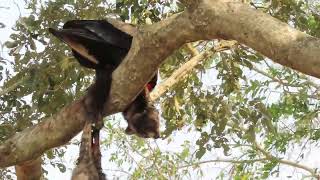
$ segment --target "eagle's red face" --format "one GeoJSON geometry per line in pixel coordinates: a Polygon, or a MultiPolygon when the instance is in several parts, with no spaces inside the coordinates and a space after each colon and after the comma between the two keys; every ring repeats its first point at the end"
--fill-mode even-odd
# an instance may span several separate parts
{"type": "Polygon", "coordinates": [[[148,90],[148,91],[152,91],[155,86],[155,84],[150,83],[149,82],[146,86],[148,90]]]}
{"type": "Polygon", "coordinates": [[[151,92],[157,84],[157,79],[158,79],[157,75],[158,74],[154,75],[152,79],[145,85],[147,86],[145,86],[149,93],[150,92],[151,92]]]}

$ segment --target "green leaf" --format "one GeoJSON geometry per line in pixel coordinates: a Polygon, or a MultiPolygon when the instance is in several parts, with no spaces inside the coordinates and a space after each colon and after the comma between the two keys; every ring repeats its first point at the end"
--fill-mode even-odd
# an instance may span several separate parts
{"type": "Polygon", "coordinates": [[[201,146],[199,150],[198,148],[198,151],[196,153],[196,158],[201,159],[206,152],[206,149],[202,147],[201,146]]]}
{"type": "Polygon", "coordinates": [[[65,171],[66,173],[66,166],[64,164],[58,163],[57,166],[59,168],[60,172],[64,173],[65,171]]]}
{"type": "Polygon", "coordinates": [[[4,44],[6,47],[10,49],[15,47],[19,44],[18,43],[17,41],[6,41],[4,44]]]}

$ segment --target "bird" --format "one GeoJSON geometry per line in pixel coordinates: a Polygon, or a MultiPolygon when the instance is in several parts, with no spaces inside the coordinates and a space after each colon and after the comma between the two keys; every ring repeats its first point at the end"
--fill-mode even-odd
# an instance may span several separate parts
{"type": "MultiPolygon", "coordinates": [[[[117,28],[106,20],[70,20],[65,23],[62,29],[57,29],[49,28],[50,33],[65,43],[71,48],[73,55],[82,66],[91,69],[95,69],[96,73],[95,82],[93,86],[89,89],[89,93],[92,98],[92,100],[88,107],[89,111],[97,116],[102,115],[105,103],[108,98],[112,80],[112,72],[119,66],[130,50],[133,37],[117,28]]],[[[144,138],[160,138],[159,127],[159,122],[158,111],[150,102],[149,92],[152,91],[156,84],[157,80],[157,74],[147,83],[141,93],[127,106],[123,112],[124,117],[128,123],[127,134],[134,134],[144,138]]]]}

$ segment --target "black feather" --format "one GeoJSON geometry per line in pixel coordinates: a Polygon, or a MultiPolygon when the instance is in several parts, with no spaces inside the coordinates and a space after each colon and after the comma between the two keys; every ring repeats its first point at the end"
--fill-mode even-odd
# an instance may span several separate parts
{"type": "MultiPolygon", "coordinates": [[[[50,32],[70,46],[72,49],[73,53],[80,64],[88,68],[99,69],[103,69],[105,65],[112,65],[116,67],[119,65],[128,52],[130,45],[126,48],[119,48],[116,43],[104,41],[103,39],[97,36],[93,32],[89,31],[84,28],[77,27],[77,29],[69,29],[55,30],[50,28],[49,31],[50,32]],[[80,51],[71,46],[80,46],[84,48],[89,56],[93,56],[97,63],[95,63],[84,55],[80,53],[80,51]]],[[[126,40],[131,42],[132,37],[126,40]]]]}
{"type": "Polygon", "coordinates": [[[114,46],[128,50],[129,50],[131,46],[132,36],[116,28],[111,24],[108,22],[104,20],[73,20],[66,22],[63,27],[63,29],[78,29],[76,28],[84,29],[90,32],[105,42],[114,46]]]}

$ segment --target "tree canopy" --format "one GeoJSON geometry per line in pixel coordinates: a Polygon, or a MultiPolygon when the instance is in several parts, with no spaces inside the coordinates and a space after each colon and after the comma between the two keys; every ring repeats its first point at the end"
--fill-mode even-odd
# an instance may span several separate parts
{"type": "MultiPolygon", "coordinates": [[[[71,165],[63,162],[71,146],[78,146],[78,139],[69,140],[82,129],[86,115],[83,113],[81,103],[85,98],[86,90],[93,81],[94,72],[81,67],[71,55],[69,48],[53,37],[47,31],[48,27],[57,28],[70,19],[97,19],[116,18],[135,25],[137,29],[130,31],[134,37],[132,48],[125,60],[113,74],[113,81],[110,101],[106,111],[108,115],[121,111],[138,92],[151,75],[159,67],[160,83],[151,95],[161,113],[162,140],[147,140],[124,134],[124,120],[116,114],[105,118],[103,142],[103,169],[108,178],[155,179],[226,179],[231,177],[235,179],[300,178],[319,178],[320,161],[316,159],[319,148],[320,131],[319,127],[320,83],[318,79],[320,75],[320,6],[319,2],[304,0],[260,0],[239,2],[223,0],[212,1],[208,0],[181,1],[165,0],[121,0],[114,2],[103,0],[63,0],[49,1],[33,0],[25,4],[30,14],[19,19],[13,28],[14,32],[5,43],[4,52],[8,52],[10,58],[0,58],[0,77],[1,81],[0,100],[0,168],[15,165],[17,170],[25,166],[24,161],[31,160],[37,164],[42,163],[44,176],[51,179],[47,174],[50,166],[57,168],[63,173],[70,173],[71,165]],[[46,132],[48,136],[42,136],[46,132]]],[[[0,170],[0,179],[13,179],[15,172],[8,168],[0,170]]],[[[115,22],[121,29],[123,24],[115,22]]]]}

